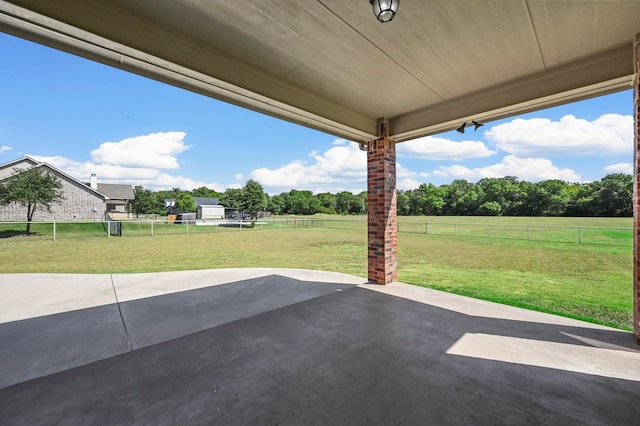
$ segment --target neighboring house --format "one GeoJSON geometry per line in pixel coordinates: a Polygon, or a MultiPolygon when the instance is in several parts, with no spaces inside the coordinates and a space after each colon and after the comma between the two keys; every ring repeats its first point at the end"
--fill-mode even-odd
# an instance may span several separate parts
{"type": "Polygon", "coordinates": [[[193,197],[196,204],[196,219],[200,219],[204,220],[209,219],[225,219],[225,207],[219,204],[219,199],[215,198],[193,197]]]}
{"type": "Polygon", "coordinates": [[[126,212],[127,203],[135,198],[135,194],[131,185],[98,183],[96,175],[92,173],[89,186],[107,197],[106,208],[106,212],[126,212]]]}
{"type": "MultiPolygon", "coordinates": [[[[34,216],[34,221],[47,221],[102,220],[108,211],[125,211],[126,202],[134,198],[134,193],[132,187],[127,185],[98,184],[94,174],[92,175],[91,182],[87,184],[78,180],[46,163],[37,161],[29,157],[25,157],[0,165],[0,181],[8,178],[15,173],[21,170],[33,167],[42,167],[61,180],[62,186],[63,199],[58,203],[52,204],[51,213],[39,207],[34,216]]],[[[12,203],[6,206],[0,206],[0,221],[26,221],[26,208],[16,203],[12,203]]]]}

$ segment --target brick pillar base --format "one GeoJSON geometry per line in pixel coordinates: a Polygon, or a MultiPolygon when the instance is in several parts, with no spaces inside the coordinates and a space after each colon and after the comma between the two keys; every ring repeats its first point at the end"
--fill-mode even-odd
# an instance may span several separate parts
{"type": "MultiPolygon", "coordinates": [[[[633,217],[634,239],[633,245],[634,257],[634,276],[633,281],[634,303],[633,320],[636,339],[639,345],[640,343],[640,244],[640,174],[640,80],[636,73],[636,79],[634,83],[634,120],[635,124],[634,151],[634,180],[633,203],[633,217]]],[[[636,35],[635,52],[636,71],[640,69],[640,35],[636,35]]]]}
{"type": "Polygon", "coordinates": [[[368,167],[368,278],[370,282],[381,284],[387,284],[397,281],[397,229],[396,206],[396,165],[395,142],[384,136],[368,143],[367,161],[368,167]]]}

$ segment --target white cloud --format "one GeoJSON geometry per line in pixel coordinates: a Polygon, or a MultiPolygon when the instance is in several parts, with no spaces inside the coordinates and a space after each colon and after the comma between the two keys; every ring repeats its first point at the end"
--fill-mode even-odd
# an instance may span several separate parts
{"type": "Polygon", "coordinates": [[[605,167],[604,166],[604,171],[611,173],[618,173],[633,174],[633,165],[630,163],[615,163],[617,164],[612,164],[605,167]]]}
{"type": "Polygon", "coordinates": [[[360,150],[358,144],[354,143],[343,144],[339,143],[323,153],[314,151],[310,153],[311,162],[295,160],[285,165],[275,169],[261,168],[253,170],[250,174],[250,178],[256,180],[266,188],[267,192],[276,192],[293,188],[311,190],[315,192],[333,192],[341,190],[345,187],[359,184],[366,187],[367,172],[366,153],[360,150]]]}
{"type": "Polygon", "coordinates": [[[237,173],[239,174],[235,174],[234,177],[235,180],[242,180],[243,178],[243,174],[241,173],[237,173]]]}
{"type": "Polygon", "coordinates": [[[2,146],[0,146],[0,154],[2,154],[9,151],[13,149],[14,148],[4,145],[2,146]]]}
{"type": "Polygon", "coordinates": [[[157,133],[125,139],[117,143],[109,142],[101,144],[99,148],[91,152],[93,161],[81,162],[59,156],[43,156],[31,155],[35,160],[45,162],[83,182],[88,181],[91,174],[96,173],[99,183],[112,183],[129,184],[133,186],[140,185],[148,189],[154,190],[176,188],[188,190],[204,186],[220,192],[225,191],[225,186],[215,182],[208,182],[194,180],[190,178],[162,173],[161,169],[178,169],[177,155],[191,147],[184,144],[185,132],[169,132],[167,133],[157,133]]]}
{"type": "Polygon", "coordinates": [[[477,141],[467,141],[457,142],[442,138],[431,136],[427,136],[398,144],[396,148],[398,156],[412,157],[433,160],[458,160],[487,157],[497,153],[487,148],[483,142],[477,141]]]}
{"type": "Polygon", "coordinates": [[[399,163],[396,163],[396,185],[397,189],[407,190],[411,189],[415,189],[421,184],[425,182],[423,181],[421,182],[415,179],[422,178],[426,178],[430,175],[427,173],[422,173],[414,172],[406,168],[399,163]]]}
{"type": "Polygon", "coordinates": [[[485,132],[485,136],[500,149],[512,154],[529,155],[542,155],[546,156],[561,155],[579,156],[628,154],[633,152],[633,119],[630,115],[605,114],[592,122],[569,115],[564,116],[558,122],[543,118],[525,119],[516,119],[508,123],[498,125],[485,132]]]}
{"type": "Polygon", "coordinates": [[[187,133],[181,132],[160,132],[146,135],[128,138],[118,142],[107,142],[103,143],[96,149],[91,152],[91,157],[96,163],[100,163],[124,166],[145,167],[163,169],[178,169],[179,165],[176,155],[181,153],[190,148],[190,146],[185,144],[184,139],[187,133]]]}
{"type": "Polygon", "coordinates": [[[175,187],[188,190],[204,186],[219,192],[224,192],[225,186],[216,182],[208,182],[198,181],[181,176],[174,176],[160,172],[159,168],[125,167],[120,165],[102,164],[91,162],[80,162],[60,156],[45,156],[29,155],[36,160],[47,163],[82,182],[88,182],[91,174],[96,173],[99,183],[111,183],[128,184],[134,186],[140,185],[150,190],[170,189],[175,187]]]}
{"type": "Polygon", "coordinates": [[[119,165],[103,164],[98,164],[90,162],[80,162],[60,156],[45,156],[29,155],[36,160],[46,163],[72,176],[81,181],[88,181],[91,174],[95,173],[100,181],[106,183],[116,181],[122,181],[142,179],[148,180],[155,178],[160,175],[159,169],[124,167],[119,165]]]}
{"type": "Polygon", "coordinates": [[[438,177],[443,175],[457,179],[465,179],[471,181],[477,181],[483,178],[495,178],[507,176],[515,176],[522,180],[533,182],[538,181],[552,179],[558,179],[570,182],[577,182],[581,181],[580,176],[573,170],[567,168],[561,169],[555,166],[550,160],[543,158],[519,158],[513,155],[508,155],[499,163],[485,167],[472,169],[464,166],[456,165],[448,167],[442,166],[437,169],[438,177]]]}
{"type": "Polygon", "coordinates": [[[417,188],[424,182],[420,182],[410,178],[406,178],[402,179],[398,179],[396,183],[396,188],[399,190],[412,190],[417,188]]]}
{"type": "MultiPolygon", "coordinates": [[[[315,193],[328,192],[334,193],[345,191],[356,193],[366,191],[367,183],[367,157],[366,152],[360,151],[358,143],[348,142],[343,143],[337,140],[330,149],[322,153],[313,150],[309,155],[312,161],[295,160],[278,168],[272,169],[264,168],[256,169],[251,172],[250,177],[262,184],[267,193],[276,194],[287,191],[293,188],[301,190],[310,190],[315,193]]],[[[415,189],[429,177],[429,173],[413,171],[405,167],[400,163],[396,163],[396,185],[399,190],[415,189]]]]}
{"type": "Polygon", "coordinates": [[[219,192],[225,192],[225,186],[215,182],[209,183],[198,181],[182,176],[174,176],[164,173],[158,174],[158,176],[151,180],[137,180],[134,185],[141,185],[146,188],[154,190],[175,188],[179,188],[183,190],[192,190],[204,186],[219,192]]]}
{"type": "Polygon", "coordinates": [[[69,169],[75,169],[82,166],[82,163],[77,161],[60,156],[43,156],[27,154],[27,155],[35,160],[40,162],[44,162],[50,165],[67,173],[69,169]]]}

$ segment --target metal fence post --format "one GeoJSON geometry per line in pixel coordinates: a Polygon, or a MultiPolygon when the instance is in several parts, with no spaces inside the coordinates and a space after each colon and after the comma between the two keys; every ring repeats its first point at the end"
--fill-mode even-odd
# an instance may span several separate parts
{"type": "Polygon", "coordinates": [[[530,240],[530,226],[527,226],[527,240],[530,240]]]}
{"type": "Polygon", "coordinates": [[[425,234],[428,234],[428,222],[426,222],[425,225],[425,234]]]}
{"type": "Polygon", "coordinates": [[[154,223],[152,219],[151,222],[151,236],[154,236],[154,223]]]}
{"type": "Polygon", "coordinates": [[[54,220],[53,225],[53,241],[56,241],[56,223],[54,220]]]}

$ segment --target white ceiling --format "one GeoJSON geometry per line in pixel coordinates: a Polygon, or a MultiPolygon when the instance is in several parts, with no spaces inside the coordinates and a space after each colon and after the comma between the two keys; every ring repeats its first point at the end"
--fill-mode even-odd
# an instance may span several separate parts
{"type": "Polygon", "coordinates": [[[634,36],[640,33],[640,1],[478,0],[402,0],[396,20],[382,25],[375,20],[368,0],[0,0],[0,30],[210,96],[356,141],[365,141],[377,136],[377,119],[385,117],[389,123],[391,136],[401,141],[457,128],[463,122],[474,119],[483,122],[629,88],[633,77],[634,36]]]}

